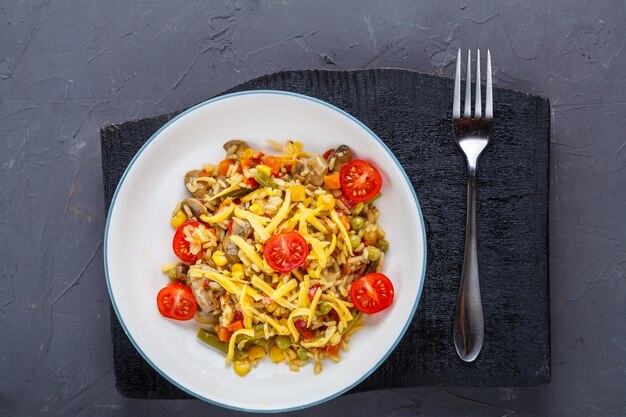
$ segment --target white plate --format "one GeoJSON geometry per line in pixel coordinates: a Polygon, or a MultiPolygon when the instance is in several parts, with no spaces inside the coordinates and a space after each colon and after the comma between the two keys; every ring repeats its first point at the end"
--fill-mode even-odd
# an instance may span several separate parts
{"type": "Polygon", "coordinates": [[[368,128],[349,114],[322,101],[298,94],[275,91],[251,91],[223,96],[201,103],[170,121],[148,140],[133,159],[123,176],[114,195],[107,221],[104,253],[107,282],[112,303],[122,326],[138,351],[158,372],[181,389],[200,399],[232,409],[262,412],[282,411],[303,408],[324,402],[348,390],[373,372],[389,355],[405,332],[418,305],[425,273],[426,243],[422,214],[414,191],[402,167],[386,145],[368,128]],[[215,163],[224,158],[223,143],[234,138],[244,139],[255,149],[268,150],[267,139],[283,142],[289,139],[301,141],[306,151],[319,153],[346,143],[359,158],[373,162],[383,175],[382,197],[376,202],[381,212],[379,223],[385,230],[390,247],[383,271],[394,283],[396,297],[392,307],[381,313],[365,318],[366,327],[351,338],[349,352],[341,352],[341,363],[323,362],[324,371],[315,377],[311,363],[296,373],[289,371],[285,364],[277,365],[266,359],[242,379],[224,364],[224,357],[196,339],[194,322],[176,322],[162,318],[156,308],[155,295],[169,280],[159,271],[162,265],[176,260],[171,248],[173,232],[169,220],[173,206],[185,196],[183,178],[185,173],[206,163],[215,163]]]}

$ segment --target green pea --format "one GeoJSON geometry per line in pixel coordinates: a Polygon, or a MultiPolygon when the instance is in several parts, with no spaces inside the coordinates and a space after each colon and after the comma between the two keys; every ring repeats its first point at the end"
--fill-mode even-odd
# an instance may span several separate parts
{"type": "Polygon", "coordinates": [[[285,349],[289,348],[291,344],[291,339],[287,336],[282,336],[282,335],[277,337],[275,342],[277,346],[281,349],[285,349]]]}
{"type": "Polygon", "coordinates": [[[350,220],[350,224],[352,229],[357,231],[362,229],[363,228],[365,224],[365,220],[360,216],[355,216],[350,220]]]}
{"type": "Polygon", "coordinates": [[[368,250],[368,259],[371,261],[375,261],[379,259],[381,254],[381,250],[375,247],[369,247],[368,250]]]}
{"type": "Polygon", "coordinates": [[[307,350],[303,348],[299,348],[301,349],[297,349],[297,355],[300,360],[304,361],[308,360],[309,356],[308,358],[307,350]]]}
{"type": "Polygon", "coordinates": [[[332,305],[329,303],[323,302],[318,304],[318,310],[322,315],[326,315],[327,314],[332,310],[332,305]]]}
{"type": "Polygon", "coordinates": [[[389,242],[385,240],[382,240],[378,242],[377,246],[381,251],[385,252],[388,250],[389,246],[389,242]]]}
{"type": "Polygon", "coordinates": [[[351,235],[350,237],[350,241],[352,248],[355,248],[359,246],[361,242],[361,238],[357,235],[351,235]]]}

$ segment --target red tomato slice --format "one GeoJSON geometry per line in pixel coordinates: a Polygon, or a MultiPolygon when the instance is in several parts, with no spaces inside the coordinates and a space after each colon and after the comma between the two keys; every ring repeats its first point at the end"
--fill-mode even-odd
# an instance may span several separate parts
{"type": "Polygon", "coordinates": [[[195,255],[191,253],[190,248],[190,243],[185,240],[185,230],[188,226],[192,231],[196,228],[202,225],[200,222],[192,221],[188,221],[179,226],[175,233],[173,240],[173,248],[175,255],[184,262],[194,264],[201,256],[201,252],[195,255]]]}
{"type": "Polygon", "coordinates": [[[188,286],[178,283],[172,283],[160,290],[157,296],[157,304],[159,312],[165,317],[177,320],[189,320],[193,318],[197,309],[197,303],[193,295],[191,290],[188,286]]]}
{"type": "Polygon", "coordinates": [[[297,232],[291,231],[272,236],[267,242],[264,248],[264,256],[269,266],[275,271],[283,273],[292,271],[302,265],[305,261],[309,253],[309,249],[304,237],[297,232]]]}
{"type": "Polygon", "coordinates": [[[357,309],[367,314],[373,314],[381,311],[387,308],[393,303],[394,293],[393,283],[384,275],[379,273],[370,273],[355,281],[352,285],[350,291],[350,296],[353,303],[357,309]]]}
{"type": "Polygon", "coordinates": [[[342,193],[348,198],[355,202],[363,202],[368,200],[375,196],[380,190],[382,186],[382,179],[380,173],[371,165],[367,162],[362,160],[353,160],[342,167],[340,171],[340,181],[342,193]]]}

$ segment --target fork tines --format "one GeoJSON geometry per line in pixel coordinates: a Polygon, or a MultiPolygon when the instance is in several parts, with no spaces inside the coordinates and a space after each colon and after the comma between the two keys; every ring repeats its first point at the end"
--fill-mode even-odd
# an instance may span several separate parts
{"type": "MultiPolygon", "coordinates": [[[[460,106],[461,98],[461,50],[459,49],[457,57],[454,92],[453,111],[453,119],[461,119],[461,110],[460,106]]],[[[484,119],[489,120],[493,118],[491,56],[488,48],[487,53],[486,95],[484,119]]],[[[482,103],[481,82],[480,59],[480,50],[478,50],[476,61],[476,83],[474,112],[473,119],[482,119],[482,103]]],[[[468,50],[466,67],[467,69],[464,107],[463,118],[472,119],[471,98],[471,51],[468,50]]]]}

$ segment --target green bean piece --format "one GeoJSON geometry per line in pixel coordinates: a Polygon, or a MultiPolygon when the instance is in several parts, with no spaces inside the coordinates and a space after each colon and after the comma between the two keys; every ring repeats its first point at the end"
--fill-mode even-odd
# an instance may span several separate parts
{"type": "Polygon", "coordinates": [[[262,187],[266,187],[277,188],[277,184],[275,183],[273,179],[264,173],[260,172],[256,172],[258,173],[254,176],[255,181],[261,185],[262,187]]]}
{"type": "Polygon", "coordinates": [[[357,235],[356,234],[350,236],[350,241],[352,248],[355,248],[359,246],[361,242],[361,238],[357,235]]]}
{"type": "Polygon", "coordinates": [[[276,338],[275,342],[277,347],[284,350],[289,348],[291,344],[291,341],[289,337],[281,335],[276,338]]]}
{"type": "Polygon", "coordinates": [[[317,308],[320,313],[320,314],[325,315],[329,313],[332,309],[332,305],[330,303],[322,302],[318,304],[317,308]]]}
{"type": "Polygon", "coordinates": [[[200,327],[197,331],[197,337],[202,341],[208,345],[226,354],[228,353],[228,343],[223,342],[218,338],[216,334],[200,327]]]}
{"type": "Polygon", "coordinates": [[[364,226],[365,225],[365,221],[363,217],[359,216],[354,216],[350,221],[351,228],[356,231],[357,231],[361,230],[364,226]]]}
{"type": "Polygon", "coordinates": [[[234,356],[233,355],[234,360],[240,360],[245,358],[248,357],[248,353],[244,351],[237,349],[235,349],[234,356]]]}
{"type": "Polygon", "coordinates": [[[298,348],[296,351],[297,355],[300,360],[304,361],[308,360],[309,356],[308,358],[307,350],[304,348],[298,348]]]}
{"type": "Polygon", "coordinates": [[[363,315],[364,314],[360,311],[359,311],[352,320],[349,321],[347,327],[340,333],[344,334],[350,331],[361,319],[363,315]]]}
{"type": "Polygon", "coordinates": [[[257,339],[252,339],[251,338],[250,343],[266,348],[269,346],[270,342],[268,339],[263,338],[259,338],[257,339]]]}
{"type": "Polygon", "coordinates": [[[380,249],[379,249],[375,247],[369,247],[368,250],[368,259],[371,261],[377,261],[380,257],[381,253],[380,249]]]}
{"type": "Polygon", "coordinates": [[[382,240],[378,242],[377,246],[381,251],[385,252],[388,250],[389,246],[389,242],[386,240],[382,240]]]}

